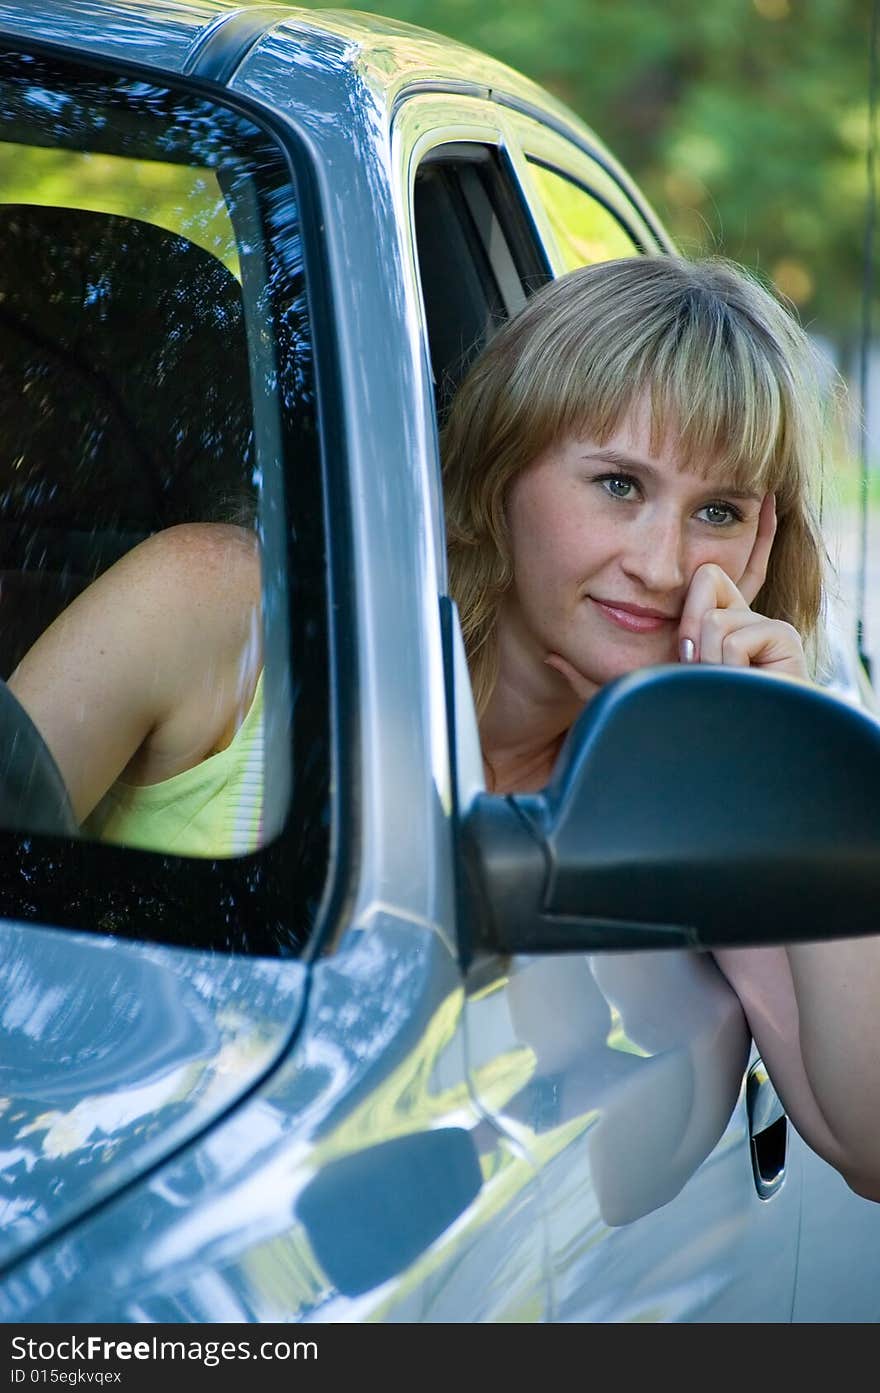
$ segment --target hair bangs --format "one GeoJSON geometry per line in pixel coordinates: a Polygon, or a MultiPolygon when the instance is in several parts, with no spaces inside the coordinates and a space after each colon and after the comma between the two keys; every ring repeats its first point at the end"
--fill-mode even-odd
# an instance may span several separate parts
{"type": "Polygon", "coordinates": [[[613,318],[591,326],[590,335],[577,334],[574,322],[565,325],[567,342],[531,342],[515,390],[528,408],[529,452],[533,458],[558,440],[573,435],[605,443],[644,397],[650,401],[652,452],[673,441],[683,467],[707,477],[721,477],[738,489],[759,493],[776,490],[792,468],[786,446],[786,420],[793,413],[791,385],[780,362],[779,373],[741,325],[712,305],[691,305],[687,316],[673,302],[624,334],[613,318]]]}
{"type": "Polygon", "coordinates": [[[591,439],[603,445],[638,403],[651,381],[648,357],[641,351],[643,346],[628,336],[611,332],[611,325],[593,325],[586,336],[576,322],[557,327],[568,328],[568,342],[529,345],[526,379],[519,386],[522,401],[528,403],[529,452],[532,458],[565,437],[591,439]]]}
{"type": "Polygon", "coordinates": [[[786,424],[792,413],[791,390],[781,363],[779,371],[725,315],[714,315],[708,326],[694,318],[676,333],[670,333],[646,355],[641,375],[651,403],[651,448],[655,451],[672,440],[680,457],[680,467],[710,478],[721,478],[735,488],[757,493],[775,492],[791,470],[786,424]]]}

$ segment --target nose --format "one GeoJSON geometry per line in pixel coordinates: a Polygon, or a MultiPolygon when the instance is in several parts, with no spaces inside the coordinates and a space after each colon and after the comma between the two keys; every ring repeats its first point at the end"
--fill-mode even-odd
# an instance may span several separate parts
{"type": "Polygon", "coordinates": [[[681,520],[673,511],[656,512],[646,509],[636,525],[630,530],[627,549],[621,559],[624,571],[646,591],[667,596],[683,589],[686,581],[685,531],[681,520]]]}

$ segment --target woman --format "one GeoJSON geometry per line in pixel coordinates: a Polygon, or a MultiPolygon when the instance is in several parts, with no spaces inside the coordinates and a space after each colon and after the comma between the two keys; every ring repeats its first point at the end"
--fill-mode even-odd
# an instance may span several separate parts
{"type": "MultiPolygon", "coordinates": [[[[826,434],[810,343],[789,313],[758,284],[730,264],[659,257],[616,261],[574,272],[540,291],[477,360],[455,398],[443,441],[451,588],[459,608],[479,718],[487,787],[498,792],[535,791],[546,783],[563,739],[580,710],[606,682],[644,665],[681,660],[750,667],[798,681],[815,679],[820,658],[824,554],[815,512],[826,434]]],[[[717,952],[716,961],[741,1001],[754,1037],[791,1121],[808,1143],[862,1195],[880,1201],[880,945],[866,940],[717,952]]]]}

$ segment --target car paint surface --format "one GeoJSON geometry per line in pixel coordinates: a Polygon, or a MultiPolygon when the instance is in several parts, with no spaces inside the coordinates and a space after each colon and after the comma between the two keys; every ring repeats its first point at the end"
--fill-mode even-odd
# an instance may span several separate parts
{"type": "MultiPolygon", "coordinates": [[[[447,588],[433,400],[410,223],[413,142],[455,139],[479,122],[525,167],[518,143],[528,121],[541,122],[602,163],[661,247],[669,244],[655,217],[598,139],[531,83],[488,58],[418,31],[370,17],[296,10],[263,6],[229,77],[229,91],[267,114],[306,149],[321,213],[322,244],[310,250],[328,284],[346,448],[326,466],[352,500],[351,603],[345,627],[357,661],[359,856],[345,924],[315,960],[265,962],[0,923],[3,1038],[0,1090],[10,1100],[0,1122],[9,1209],[0,1315],[5,1321],[678,1320],[876,1319],[880,1314],[880,1209],[858,1199],[790,1134],[784,1178],[770,1200],[757,1196],[744,1075],[756,1060],[738,1002],[709,958],[678,953],[487,959],[462,970],[458,953],[452,816],[483,783],[473,706],[460,640],[446,646],[437,599],[447,588]],[[846,1256],[859,1231],[858,1294],[846,1256]],[[457,716],[449,734],[446,676],[457,716]]],[[[213,37],[243,13],[239,6],[54,2],[35,12],[0,2],[0,32],[198,79],[213,37]]]]}
{"type": "Polygon", "coordinates": [[[4,1100],[0,1120],[0,1264],[9,1262],[120,1188],[217,1119],[282,1054],[302,1010],[306,974],[302,964],[174,951],[162,947],[4,922],[0,928],[0,1096],[4,1100]]]}
{"type": "Polygon", "coordinates": [[[4,0],[0,7],[0,27],[4,32],[23,35],[32,40],[83,50],[97,57],[121,58],[174,72],[181,71],[194,42],[207,25],[218,18],[229,6],[208,0],[193,4],[163,4],[138,7],[138,14],[129,14],[112,0],[77,0],[65,5],[24,5],[4,0]]]}
{"type": "Polygon", "coordinates": [[[483,1120],[468,1094],[463,1057],[461,984],[453,961],[436,934],[381,911],[352,933],[336,955],[316,968],[306,1023],[288,1060],[249,1100],[150,1177],[17,1268],[0,1296],[3,1320],[132,1321],[429,1319],[537,1319],[548,1313],[541,1227],[527,1161],[483,1120]],[[490,1221],[500,1207],[518,1242],[490,1221]],[[397,1178],[393,1201],[385,1190],[389,1170],[397,1178]]]}

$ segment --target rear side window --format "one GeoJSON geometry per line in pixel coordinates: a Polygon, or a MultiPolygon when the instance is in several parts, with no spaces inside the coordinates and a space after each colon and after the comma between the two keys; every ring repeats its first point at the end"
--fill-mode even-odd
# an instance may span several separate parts
{"type": "Polygon", "coordinates": [[[280,147],[249,118],[205,99],[19,54],[0,55],[0,439],[0,595],[0,670],[46,740],[78,806],[78,837],[35,836],[7,797],[3,809],[0,910],[5,915],[191,945],[288,954],[307,940],[326,874],[329,816],[328,662],[319,427],[296,180],[280,147]],[[150,576],[155,569],[171,635],[192,632],[192,642],[159,643],[154,667],[147,658],[162,624],[136,604],[109,633],[124,634],[131,668],[143,667],[144,682],[181,700],[181,716],[157,707],[156,724],[112,762],[107,753],[125,720],[95,677],[107,657],[99,640],[87,656],[64,637],[104,633],[102,605],[119,593],[119,575],[150,576]],[[218,596],[228,596],[228,635],[217,618],[218,596]],[[177,568],[193,585],[161,590],[177,568]],[[166,650],[181,671],[162,670],[166,650]],[[95,692],[111,712],[103,726],[95,692]]]}
{"type": "Polygon", "coordinates": [[[631,233],[606,205],[580,185],[557,171],[531,160],[530,169],[538,194],[547,216],[567,270],[612,259],[628,257],[638,254],[643,250],[635,241],[631,233]]]}

